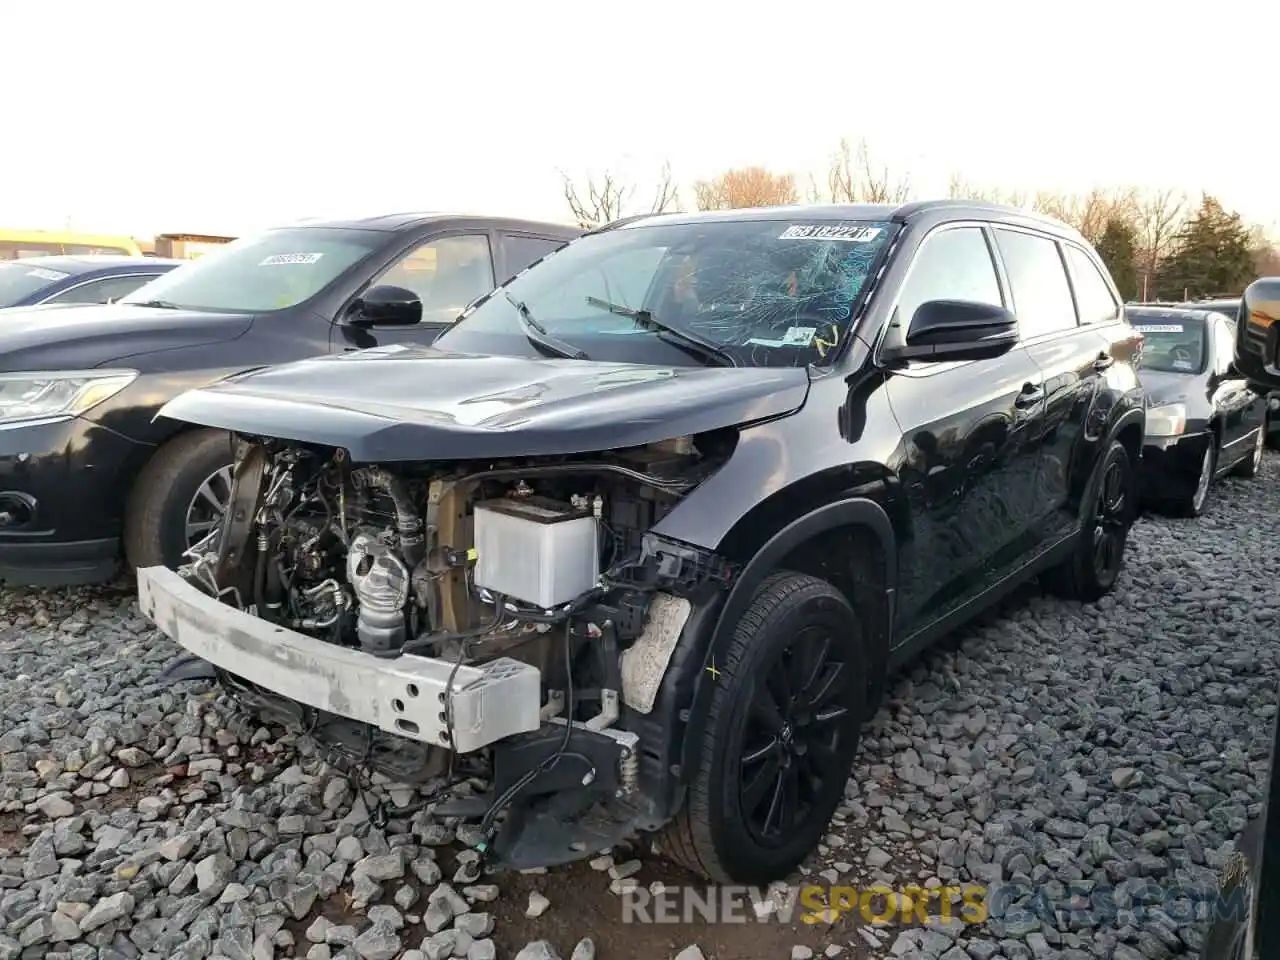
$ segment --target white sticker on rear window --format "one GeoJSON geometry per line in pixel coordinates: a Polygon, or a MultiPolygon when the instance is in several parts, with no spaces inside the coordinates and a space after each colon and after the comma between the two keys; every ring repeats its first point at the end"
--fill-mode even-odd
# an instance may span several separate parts
{"type": "Polygon", "coordinates": [[[316,262],[322,257],[322,253],[293,253],[289,254],[277,254],[266,257],[259,264],[260,266],[302,264],[312,264],[316,262]]]}
{"type": "Polygon", "coordinates": [[[1134,325],[1135,329],[1143,333],[1172,333],[1177,334],[1185,332],[1184,326],[1176,324],[1155,324],[1153,325],[1134,325]]]}
{"type": "Polygon", "coordinates": [[[35,268],[28,271],[26,275],[48,281],[55,281],[60,280],[68,276],[67,273],[41,268],[35,268]]]}
{"type": "Polygon", "coordinates": [[[792,224],[777,239],[785,239],[834,240],[850,242],[869,242],[880,235],[882,229],[846,224],[792,224]]]}
{"type": "Polygon", "coordinates": [[[1195,365],[1190,361],[1178,359],[1172,361],[1172,365],[1175,370],[1194,371],[1195,365]]]}

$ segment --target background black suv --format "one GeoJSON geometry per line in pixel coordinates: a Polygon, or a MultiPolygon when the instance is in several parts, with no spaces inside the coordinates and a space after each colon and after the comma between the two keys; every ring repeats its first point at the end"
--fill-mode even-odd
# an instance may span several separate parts
{"type": "Polygon", "coordinates": [[[1055,221],[1000,207],[938,201],[901,206],[795,207],[645,218],[581,237],[477,303],[431,348],[382,350],[282,365],[182,394],[161,415],[237,433],[245,442],[229,524],[182,576],[160,567],[139,570],[140,607],[175,641],[254,687],[319,711],[312,733],[352,744],[385,730],[386,757],[423,747],[422,776],[442,753],[493,751],[494,794],[469,798],[485,830],[511,805],[491,850],[518,867],[590,855],[637,829],[665,828],[666,852],[715,881],[761,882],[783,877],[818,841],[844,791],[863,718],[881,693],[887,670],[1036,574],[1067,596],[1093,601],[1115,585],[1135,511],[1134,476],[1145,412],[1133,361],[1138,340],[1102,263],[1080,235],[1055,221]],[[454,730],[447,721],[475,688],[503,705],[454,730]],[[463,657],[471,674],[460,694],[449,684],[463,657]]]}
{"type": "Polygon", "coordinates": [[[252,367],[384,344],[430,344],[470,302],[583,232],[557,224],[482,217],[400,214],[337,222],[310,221],[242,239],[176,269],[114,305],[7,311],[0,326],[0,499],[0,580],[19,585],[57,585],[105,580],[115,573],[122,545],[131,565],[180,563],[184,551],[208,534],[218,522],[229,491],[232,452],[225,432],[181,429],[175,422],[154,420],[155,411],[179,392],[252,367]]]}

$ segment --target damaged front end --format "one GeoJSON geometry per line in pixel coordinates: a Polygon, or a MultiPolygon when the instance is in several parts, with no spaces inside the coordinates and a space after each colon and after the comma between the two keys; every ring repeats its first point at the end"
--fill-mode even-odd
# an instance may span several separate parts
{"type": "Polygon", "coordinates": [[[354,462],[342,448],[267,438],[239,437],[232,502],[220,529],[189,553],[190,561],[177,572],[157,567],[138,570],[141,609],[172,639],[215,667],[224,687],[258,712],[307,731],[339,759],[424,788],[479,773],[491,784],[488,794],[441,802],[435,813],[479,820],[482,844],[500,863],[524,869],[586,857],[664,819],[670,784],[650,784],[640,772],[644,720],[696,598],[722,593],[734,574],[730,564],[702,549],[657,537],[650,528],[731,456],[738,434],[728,428],[610,453],[478,462],[354,462]]]}

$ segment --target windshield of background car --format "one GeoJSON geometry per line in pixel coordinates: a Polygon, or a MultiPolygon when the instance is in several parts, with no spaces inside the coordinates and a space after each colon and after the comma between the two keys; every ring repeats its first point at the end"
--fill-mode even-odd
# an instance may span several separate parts
{"type": "Polygon", "coordinates": [[[626,227],[580,238],[536,265],[462,318],[438,342],[442,349],[471,339],[471,334],[521,335],[520,313],[512,301],[528,307],[527,315],[552,337],[579,348],[595,359],[627,360],[627,344],[664,338],[664,334],[637,323],[636,311],[646,312],[657,322],[716,344],[743,366],[793,366],[824,362],[843,341],[860,294],[896,229],[894,223],[865,221],[810,221],[799,212],[795,221],[763,220],[706,221],[626,227]]]}
{"type": "Polygon", "coordinates": [[[265,312],[293,307],[315,296],[351,266],[369,256],[386,235],[376,233],[320,228],[298,228],[277,230],[231,242],[156,279],[121,299],[125,303],[157,302],[167,306],[197,310],[236,312],[265,312]]]}
{"type": "Polygon", "coordinates": [[[1195,374],[1203,371],[1207,358],[1207,326],[1204,319],[1195,317],[1144,316],[1130,312],[1131,325],[1144,336],[1140,368],[1156,371],[1195,374]]]}
{"type": "Polygon", "coordinates": [[[0,308],[12,306],[69,275],[65,272],[23,263],[21,260],[0,262],[0,308]]]}

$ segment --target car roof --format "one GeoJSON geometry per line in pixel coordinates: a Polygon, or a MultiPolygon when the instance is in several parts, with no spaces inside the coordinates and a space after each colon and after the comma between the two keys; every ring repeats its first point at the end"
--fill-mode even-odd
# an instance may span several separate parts
{"type": "Polygon", "coordinates": [[[1126,306],[1126,314],[1130,317],[1161,318],[1183,320],[1203,320],[1208,313],[1217,312],[1203,308],[1198,309],[1180,306],[1171,306],[1144,304],[1132,304],[1126,306]]]}
{"type": "Polygon", "coordinates": [[[40,267],[72,274],[78,274],[106,268],[131,268],[140,272],[145,271],[148,267],[163,266],[177,266],[188,261],[173,259],[119,255],[55,255],[27,257],[1,262],[26,264],[35,267],[40,267]]]}
{"type": "Polygon", "coordinates": [[[474,229],[530,230],[576,236],[585,232],[582,228],[562,223],[483,215],[454,214],[439,212],[403,212],[345,219],[309,218],[278,226],[274,229],[309,227],[394,232],[435,224],[441,226],[462,226],[474,229]]]}
{"type": "Polygon", "coordinates": [[[1084,240],[1078,231],[1061,221],[1042,214],[1007,205],[965,200],[925,200],[899,204],[823,204],[741,208],[722,210],[632,216],[604,226],[601,230],[641,228],[645,226],[704,222],[767,221],[786,221],[800,219],[807,221],[882,221],[908,223],[924,219],[945,220],[974,219],[1037,227],[1079,241],[1084,240]]]}

